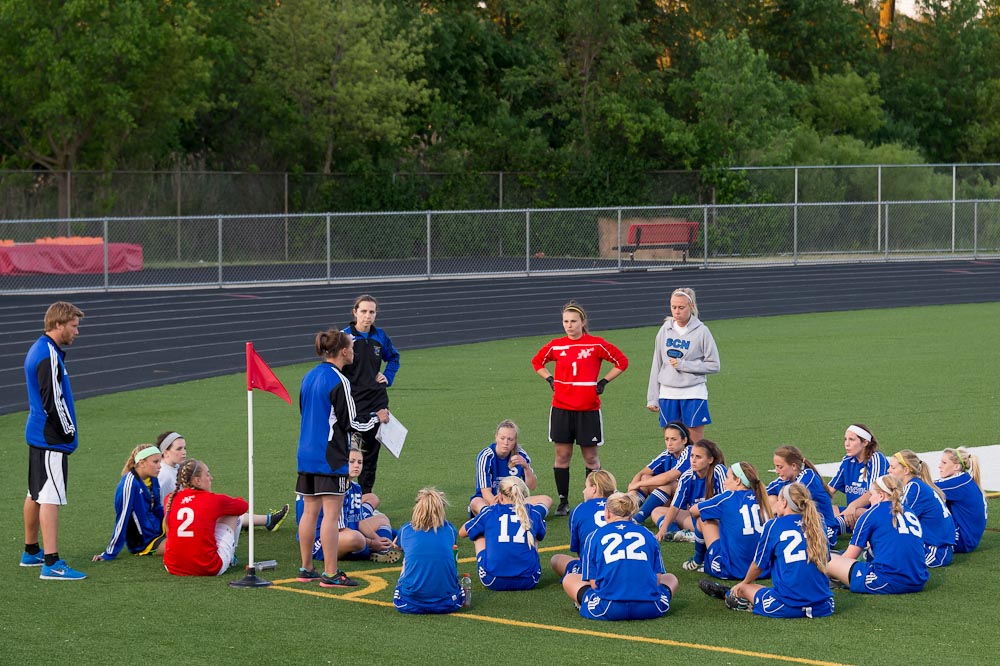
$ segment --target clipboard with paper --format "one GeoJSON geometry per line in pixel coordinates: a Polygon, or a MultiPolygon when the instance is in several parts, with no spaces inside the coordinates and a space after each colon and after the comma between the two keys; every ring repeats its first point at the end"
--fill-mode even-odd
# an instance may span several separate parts
{"type": "Polygon", "coordinates": [[[392,455],[398,459],[404,445],[408,430],[403,424],[390,413],[388,422],[381,424],[376,434],[376,438],[392,455]]]}

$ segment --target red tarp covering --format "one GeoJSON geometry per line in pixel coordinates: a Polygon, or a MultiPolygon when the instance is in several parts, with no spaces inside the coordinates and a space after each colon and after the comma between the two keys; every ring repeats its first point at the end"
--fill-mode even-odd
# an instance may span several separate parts
{"type": "MultiPolygon", "coordinates": [[[[27,243],[10,246],[0,246],[0,275],[75,274],[102,274],[104,270],[104,245],[62,245],[46,243],[27,243]]],[[[143,270],[143,249],[141,245],[125,243],[110,243],[108,249],[108,272],[117,273],[143,270]]]]}

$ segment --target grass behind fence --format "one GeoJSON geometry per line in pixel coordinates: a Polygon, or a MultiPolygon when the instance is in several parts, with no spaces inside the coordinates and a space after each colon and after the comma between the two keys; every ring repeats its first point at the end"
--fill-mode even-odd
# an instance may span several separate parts
{"type": "MultiPolygon", "coordinates": [[[[39,582],[38,571],[15,566],[22,542],[21,509],[25,482],[24,413],[0,416],[0,442],[6,463],[0,472],[0,493],[7,511],[0,549],[8,574],[0,610],[0,660],[4,663],[165,663],[450,664],[513,659],[543,664],[697,661],[702,664],[763,664],[780,655],[810,661],[856,664],[923,663],[991,663],[1000,641],[983,623],[995,618],[998,534],[990,530],[976,554],[956,556],[953,566],[933,572],[925,593],[880,599],[837,591],[835,616],[813,621],[768,620],[726,610],[695,587],[700,575],[679,570],[692,545],[664,544],[665,565],[682,581],[667,618],[649,622],[603,623],[582,621],[548,568],[535,592],[491,593],[475,583],[473,610],[451,617],[406,617],[387,607],[397,575],[393,567],[365,581],[386,587],[351,602],[340,592],[306,595],[288,589],[322,591],[295,582],[264,590],[234,590],[225,585],[236,573],[218,580],[170,578],[156,559],[122,555],[113,563],[90,563],[111,535],[113,491],[125,457],[134,445],[170,428],[186,434],[189,453],[212,466],[217,491],[246,496],[246,385],[242,374],[79,401],[81,448],[71,457],[69,505],[62,510],[60,554],[91,577],[79,583],[39,582]]],[[[1000,324],[1000,304],[867,311],[710,322],[722,354],[722,372],[709,380],[713,419],[707,434],[721,445],[729,461],[748,460],[767,471],[773,449],[781,443],[796,444],[816,463],[840,459],[844,427],[853,420],[871,425],[886,451],[995,443],[998,430],[997,390],[1000,362],[990,344],[1000,324]]],[[[509,416],[522,426],[522,444],[533,457],[541,492],[553,493],[551,446],[545,436],[550,389],[531,371],[529,360],[545,339],[527,338],[406,353],[391,397],[394,412],[411,430],[401,461],[383,453],[377,489],[395,526],[407,520],[414,494],[431,483],[445,490],[453,503],[448,517],[458,526],[474,484],[474,455],[491,440],[496,423],[509,416]]],[[[601,461],[624,484],[662,448],[660,429],[644,405],[654,328],[594,332],[619,344],[634,365],[605,392],[606,444],[601,461]]],[[[298,412],[268,393],[255,394],[256,492],[258,511],[292,500],[298,412]]],[[[278,559],[272,579],[290,579],[298,565],[293,521],[274,533],[255,533],[257,559],[278,559]]],[[[551,517],[543,549],[568,545],[567,520],[551,517]]],[[[294,396],[309,363],[276,371],[294,396]]],[[[572,468],[574,495],[583,485],[583,463],[577,452],[572,468]]],[[[471,543],[461,542],[462,570],[474,571],[471,543]]],[[[357,574],[386,570],[368,562],[345,564],[357,574]]],[[[248,559],[245,535],[238,551],[242,563],[248,559]]]]}

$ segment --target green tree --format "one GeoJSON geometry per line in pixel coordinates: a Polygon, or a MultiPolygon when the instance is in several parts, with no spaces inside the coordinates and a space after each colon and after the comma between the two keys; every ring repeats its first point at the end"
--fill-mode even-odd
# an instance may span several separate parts
{"type": "Polygon", "coordinates": [[[274,119],[288,124],[289,142],[301,152],[307,167],[320,167],[323,173],[331,173],[336,163],[341,167],[367,163],[383,147],[395,152],[411,136],[407,113],[429,102],[429,94],[424,81],[410,76],[422,66],[426,30],[418,25],[400,25],[395,13],[378,0],[298,0],[284,3],[265,14],[260,23],[261,64],[256,77],[257,87],[271,92],[275,106],[274,119]]]}
{"type": "Polygon", "coordinates": [[[848,134],[864,141],[872,141],[886,124],[883,102],[878,93],[880,85],[878,74],[871,73],[864,77],[849,68],[841,74],[815,74],[815,81],[806,87],[806,99],[800,110],[800,116],[821,134],[838,135],[848,134]]]}
{"type": "MultiPolygon", "coordinates": [[[[203,20],[195,5],[141,0],[79,0],[71,3],[54,0],[4,0],[0,5],[0,136],[8,153],[25,166],[37,166],[57,173],[76,168],[111,168],[131,140],[162,150],[175,146],[180,122],[191,117],[205,104],[204,87],[210,74],[207,62],[198,54],[202,43],[198,28],[203,20]]],[[[60,178],[60,215],[68,213],[68,203],[64,181],[60,178]]]]}

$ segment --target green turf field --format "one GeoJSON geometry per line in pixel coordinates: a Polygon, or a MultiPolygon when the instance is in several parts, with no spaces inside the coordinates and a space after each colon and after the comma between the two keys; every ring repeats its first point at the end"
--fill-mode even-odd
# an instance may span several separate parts
{"type": "MultiPolygon", "coordinates": [[[[170,578],[156,559],[122,555],[113,563],[88,562],[105,545],[112,529],[114,488],[131,447],[171,428],[186,435],[189,453],[212,466],[216,491],[247,495],[245,377],[239,375],[83,400],[77,406],[82,443],[71,459],[68,506],[61,511],[60,554],[90,577],[82,582],[38,581],[38,570],[17,567],[23,536],[21,514],[26,478],[23,413],[0,417],[0,441],[5,459],[0,484],[6,515],[0,543],[0,561],[8,563],[0,607],[0,664],[188,663],[193,664],[461,664],[501,660],[556,664],[696,661],[700,664],[833,663],[852,664],[994,664],[1000,641],[995,632],[999,537],[996,506],[980,549],[933,573],[925,592],[878,599],[837,591],[835,616],[818,620],[769,620],[728,610],[696,589],[700,575],[679,570],[692,551],[692,544],[663,544],[664,563],[681,581],[668,616],[647,622],[603,623],[581,620],[549,569],[534,592],[490,593],[475,582],[473,609],[453,616],[402,617],[388,605],[399,567],[347,562],[345,568],[362,577],[362,588],[348,593],[294,583],[298,552],[291,519],[275,533],[256,533],[256,559],[278,559],[274,588],[242,591],[225,585],[237,572],[217,580],[170,578]]],[[[979,445],[997,443],[999,359],[991,343],[1000,327],[1000,303],[733,320],[709,323],[721,350],[722,372],[709,380],[714,423],[705,434],[720,444],[729,462],[746,459],[766,471],[776,445],[797,444],[815,463],[841,458],[844,427],[854,420],[870,424],[887,454],[906,447],[922,451],[958,444],[979,445]]],[[[474,483],[474,456],[491,441],[495,424],[507,416],[521,424],[521,443],[533,457],[541,492],[553,493],[551,446],[545,437],[550,389],[531,369],[529,359],[546,340],[530,338],[407,353],[391,395],[393,411],[411,432],[400,461],[383,452],[377,489],[394,526],[408,520],[413,495],[423,485],[438,485],[451,497],[450,519],[459,526],[474,483]]],[[[662,448],[661,430],[644,406],[654,328],[594,332],[618,344],[632,358],[633,367],[604,393],[605,445],[601,462],[624,483],[662,448]]],[[[255,392],[257,511],[293,500],[298,411],[268,393],[255,392]]],[[[543,550],[566,551],[567,518],[551,518],[543,550]]],[[[294,397],[309,363],[276,371],[294,397]]],[[[463,570],[473,572],[471,542],[462,542],[463,570]]],[[[583,464],[575,457],[572,487],[582,488],[583,464]]],[[[245,534],[237,554],[247,562],[245,534]]]]}

